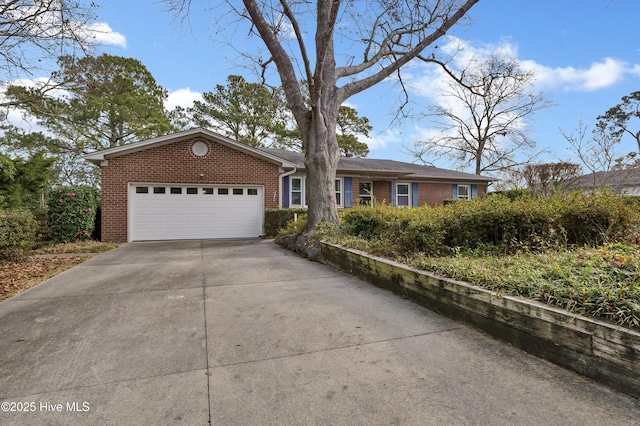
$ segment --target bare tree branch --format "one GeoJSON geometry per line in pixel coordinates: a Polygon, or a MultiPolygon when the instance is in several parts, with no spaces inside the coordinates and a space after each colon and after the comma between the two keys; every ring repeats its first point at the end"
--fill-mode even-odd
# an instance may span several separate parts
{"type": "Polygon", "coordinates": [[[446,74],[453,77],[447,84],[445,91],[438,98],[438,103],[431,106],[426,116],[435,126],[437,132],[431,139],[417,142],[412,154],[419,159],[426,155],[435,155],[449,158],[462,167],[473,167],[476,174],[499,171],[515,167],[531,159],[519,160],[517,158],[527,158],[527,153],[534,154],[535,142],[528,137],[525,119],[536,112],[552,105],[541,93],[535,93],[528,91],[534,78],[533,73],[521,70],[517,61],[505,59],[496,55],[484,61],[480,61],[457,75],[444,64],[440,64],[446,74]]]}

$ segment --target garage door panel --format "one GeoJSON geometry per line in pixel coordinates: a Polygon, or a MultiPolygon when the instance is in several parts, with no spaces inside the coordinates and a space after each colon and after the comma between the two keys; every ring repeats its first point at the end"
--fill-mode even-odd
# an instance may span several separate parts
{"type": "Polygon", "coordinates": [[[257,237],[261,235],[264,203],[263,189],[259,187],[227,186],[196,187],[184,185],[175,185],[149,184],[147,192],[139,193],[135,191],[130,192],[132,240],[222,238],[257,237]],[[153,190],[154,188],[167,188],[165,192],[153,190]]]}
{"type": "Polygon", "coordinates": [[[151,223],[156,224],[166,224],[167,222],[167,216],[165,215],[155,215],[151,216],[151,223]]]}
{"type": "Polygon", "coordinates": [[[136,215],[135,219],[137,222],[138,223],[143,224],[147,224],[151,223],[151,219],[149,215],[140,214],[142,215],[136,215]]]}

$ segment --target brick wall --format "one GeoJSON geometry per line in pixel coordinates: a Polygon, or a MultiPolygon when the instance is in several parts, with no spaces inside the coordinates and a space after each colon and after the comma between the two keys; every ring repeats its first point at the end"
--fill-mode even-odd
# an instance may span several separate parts
{"type": "Polygon", "coordinates": [[[373,181],[373,191],[375,202],[380,203],[386,202],[384,203],[392,204],[390,189],[390,181],[373,181]]]}
{"type": "Polygon", "coordinates": [[[278,204],[278,184],[279,166],[217,143],[198,138],[165,145],[109,159],[108,166],[102,168],[102,238],[106,241],[127,241],[127,194],[129,182],[215,184],[264,185],[265,208],[276,208],[278,204]],[[197,157],[191,153],[191,146],[196,140],[207,142],[210,152],[204,157],[197,157]]]}
{"type": "MultiPolygon", "coordinates": [[[[426,204],[430,206],[442,205],[444,200],[453,198],[453,189],[451,183],[419,183],[418,192],[419,205],[421,206],[426,204]]],[[[487,184],[477,184],[477,198],[487,193],[486,192],[487,184]]]]}
{"type": "Polygon", "coordinates": [[[448,183],[420,183],[418,186],[418,195],[419,205],[427,205],[431,206],[442,205],[445,199],[451,199],[453,194],[452,189],[452,184],[448,183]]]}

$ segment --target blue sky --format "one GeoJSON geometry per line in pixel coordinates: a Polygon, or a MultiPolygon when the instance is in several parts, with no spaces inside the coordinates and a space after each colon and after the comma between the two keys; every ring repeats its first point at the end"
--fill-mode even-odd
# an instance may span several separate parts
{"type": "MultiPolygon", "coordinates": [[[[580,119],[591,127],[599,115],[618,103],[622,97],[640,89],[640,26],[636,25],[640,12],[640,3],[636,0],[481,0],[468,14],[473,22],[450,33],[447,41],[461,43],[469,55],[484,55],[494,50],[500,50],[519,60],[528,69],[534,70],[538,77],[536,86],[556,105],[537,114],[529,122],[531,129],[530,135],[540,147],[552,150],[542,159],[549,161],[573,158],[557,128],[570,132],[577,127],[580,119]]],[[[257,47],[245,40],[246,32],[220,32],[213,22],[215,14],[204,10],[210,2],[195,0],[189,26],[179,26],[171,14],[161,10],[162,5],[154,0],[102,0],[97,19],[103,26],[101,51],[116,55],[133,57],[141,61],[170,94],[169,104],[187,106],[203,92],[212,91],[216,84],[223,84],[229,74],[240,74],[250,81],[257,80],[238,58],[238,50],[257,47]],[[233,39],[233,49],[228,46],[227,39],[233,39]]],[[[393,122],[392,118],[399,92],[392,84],[384,84],[347,100],[349,104],[371,120],[374,129],[370,143],[370,157],[413,161],[404,151],[403,145],[411,145],[413,140],[429,133],[429,123],[423,120],[407,120],[401,123],[393,122]]],[[[441,78],[434,70],[418,66],[409,70],[412,85],[411,100],[418,110],[432,100],[433,88],[441,78]]],[[[635,149],[635,144],[628,140],[621,148],[625,153],[635,149]]],[[[445,160],[435,165],[450,167],[445,160]]]]}

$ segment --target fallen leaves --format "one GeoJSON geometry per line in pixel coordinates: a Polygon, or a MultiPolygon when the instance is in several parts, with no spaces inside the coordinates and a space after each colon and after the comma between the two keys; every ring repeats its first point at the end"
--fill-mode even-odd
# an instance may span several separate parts
{"type": "Polygon", "coordinates": [[[0,262],[0,301],[7,299],[56,275],[100,253],[116,248],[118,244],[93,241],[82,241],[82,242],[58,244],[44,247],[34,251],[26,260],[18,262],[0,262]]]}
{"type": "Polygon", "coordinates": [[[70,255],[33,256],[22,262],[8,262],[0,263],[0,301],[8,298],[44,281],[90,258],[92,255],[70,255]]]}

